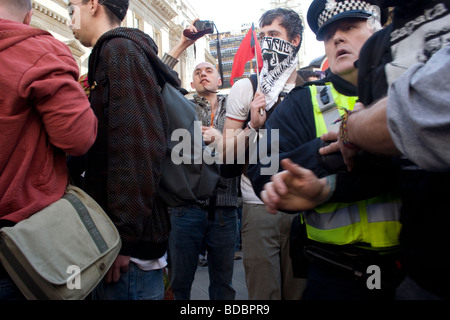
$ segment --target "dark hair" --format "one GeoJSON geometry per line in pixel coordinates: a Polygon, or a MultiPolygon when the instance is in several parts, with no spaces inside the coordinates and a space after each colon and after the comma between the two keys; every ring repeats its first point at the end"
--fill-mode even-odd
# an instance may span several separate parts
{"type": "MultiPolygon", "coordinates": [[[[116,24],[120,25],[122,21],[109,9],[107,5],[105,5],[106,1],[104,0],[103,1],[99,1],[99,4],[103,6],[105,10],[105,12],[109,22],[112,24],[116,24]]],[[[91,0],[82,0],[82,3],[85,4],[91,0]]]]}
{"type": "Polygon", "coordinates": [[[308,78],[313,77],[318,77],[316,78],[321,79],[321,74],[313,70],[298,70],[297,72],[300,77],[305,81],[308,81],[308,78]]]}
{"type": "Polygon", "coordinates": [[[298,14],[294,11],[290,9],[281,8],[277,8],[265,12],[260,19],[260,28],[265,27],[263,26],[271,25],[275,19],[280,18],[281,20],[281,24],[287,31],[289,39],[292,40],[296,35],[300,35],[303,40],[303,31],[304,29],[302,20],[298,14]]]}

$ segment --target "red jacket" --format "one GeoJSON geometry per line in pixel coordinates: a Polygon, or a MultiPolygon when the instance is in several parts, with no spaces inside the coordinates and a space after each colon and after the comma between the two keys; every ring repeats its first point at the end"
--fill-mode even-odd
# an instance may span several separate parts
{"type": "Polygon", "coordinates": [[[61,198],[68,183],[68,174],[66,164],[66,153],[73,155],[84,155],[95,141],[97,130],[97,120],[78,81],[78,67],[67,46],[46,32],[20,23],[0,19],[0,181],[0,218],[17,223],[61,198]]]}

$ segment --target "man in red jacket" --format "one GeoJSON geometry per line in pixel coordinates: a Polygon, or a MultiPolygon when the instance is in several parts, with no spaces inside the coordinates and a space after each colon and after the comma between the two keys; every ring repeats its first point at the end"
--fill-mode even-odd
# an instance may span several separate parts
{"type": "MultiPolygon", "coordinates": [[[[0,1],[0,62],[2,73],[0,80],[0,130],[1,134],[0,147],[0,227],[10,226],[25,219],[56,201],[64,195],[68,182],[68,173],[66,163],[66,154],[77,155],[84,155],[94,143],[97,132],[97,120],[83,91],[78,82],[78,67],[68,47],[45,31],[30,27],[32,12],[30,0],[0,1]]],[[[15,289],[0,265],[0,300],[12,297],[3,285],[15,289]]]]}

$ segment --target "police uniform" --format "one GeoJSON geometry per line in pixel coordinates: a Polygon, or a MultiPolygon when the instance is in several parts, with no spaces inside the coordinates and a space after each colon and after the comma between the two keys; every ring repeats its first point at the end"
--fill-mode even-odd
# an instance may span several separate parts
{"type": "MultiPolygon", "coordinates": [[[[329,202],[309,211],[302,212],[303,225],[306,229],[307,241],[303,249],[309,259],[310,263],[307,287],[304,294],[306,299],[393,299],[398,281],[397,254],[399,249],[400,217],[400,201],[387,185],[384,189],[379,182],[377,192],[363,200],[344,202],[329,202]],[[382,290],[370,290],[367,284],[371,275],[368,271],[371,266],[379,267],[383,275],[382,279],[370,279],[382,285],[382,290]]],[[[351,176],[351,172],[342,173],[343,167],[339,161],[328,161],[318,155],[318,150],[323,144],[319,137],[330,130],[337,131],[332,123],[348,110],[352,110],[357,99],[357,91],[356,87],[330,72],[324,80],[294,89],[285,99],[282,106],[276,110],[266,123],[268,138],[263,141],[271,142],[272,129],[278,129],[280,160],[287,158],[313,171],[319,177],[329,176],[337,173],[351,176]]],[[[336,1],[315,0],[308,11],[308,23],[319,39],[323,38],[325,29],[334,22],[344,18],[369,18],[373,16],[373,8],[369,2],[352,0],[336,1]]],[[[259,175],[266,162],[262,159],[257,165],[251,165],[248,172],[256,193],[260,193],[270,177],[259,175]]],[[[270,144],[266,150],[273,150],[270,144]]]]}

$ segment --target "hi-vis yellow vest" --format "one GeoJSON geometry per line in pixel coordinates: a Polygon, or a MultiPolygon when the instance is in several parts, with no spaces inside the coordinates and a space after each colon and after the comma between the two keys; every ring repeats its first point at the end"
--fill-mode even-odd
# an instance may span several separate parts
{"type": "MultiPolygon", "coordinates": [[[[352,244],[366,244],[375,249],[388,248],[399,244],[399,235],[401,228],[400,219],[400,200],[393,195],[387,194],[381,196],[352,203],[326,203],[310,211],[303,212],[303,216],[306,226],[308,237],[312,240],[324,243],[339,245],[352,244]]],[[[317,138],[331,130],[336,131],[339,126],[331,124],[344,112],[340,108],[352,110],[358,97],[344,96],[336,91],[330,82],[323,86],[310,86],[315,119],[317,138]]]]}

